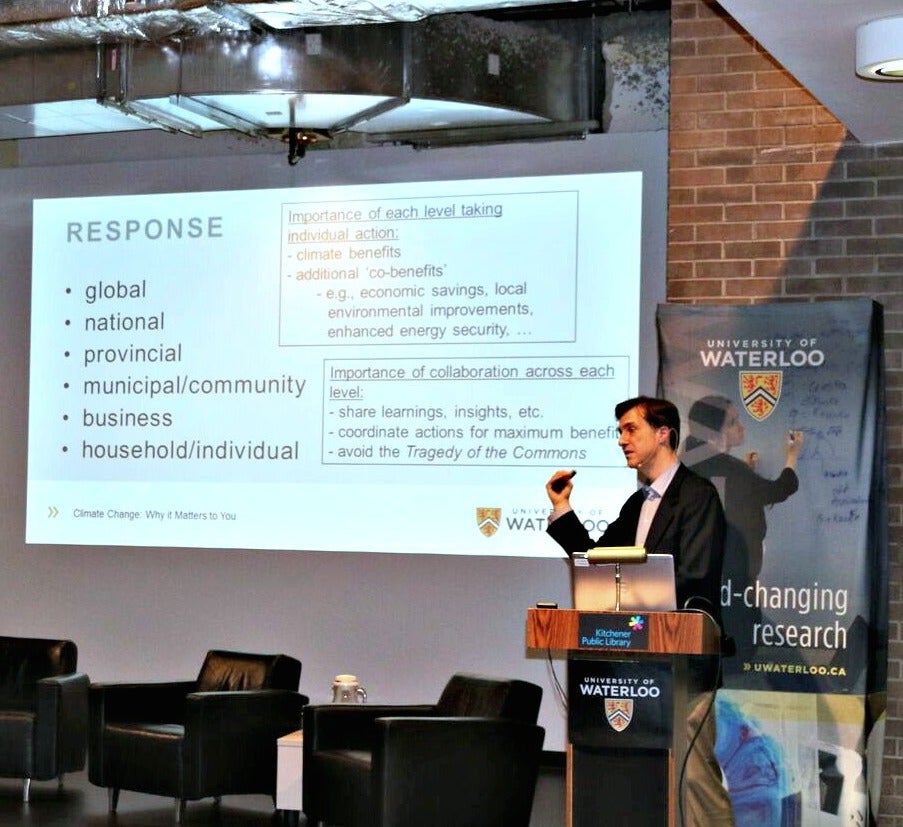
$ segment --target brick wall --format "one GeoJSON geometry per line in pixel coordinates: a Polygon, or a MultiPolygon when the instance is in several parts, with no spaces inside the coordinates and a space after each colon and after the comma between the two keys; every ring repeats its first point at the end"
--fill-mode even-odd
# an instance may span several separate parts
{"type": "Polygon", "coordinates": [[[884,304],[887,377],[891,587],[888,712],[879,825],[903,825],[903,671],[901,540],[903,536],[903,369],[903,144],[864,146],[849,138],[844,128],[712,0],[672,0],[668,277],[668,301],[691,303],[747,303],[869,297],[884,304]]]}

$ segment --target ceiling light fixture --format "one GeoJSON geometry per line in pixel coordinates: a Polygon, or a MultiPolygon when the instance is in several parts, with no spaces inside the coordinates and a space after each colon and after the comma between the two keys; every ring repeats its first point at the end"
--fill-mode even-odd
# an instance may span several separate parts
{"type": "Polygon", "coordinates": [[[856,73],[865,78],[881,80],[903,80],[903,15],[873,20],[859,26],[856,35],[856,73]]]}

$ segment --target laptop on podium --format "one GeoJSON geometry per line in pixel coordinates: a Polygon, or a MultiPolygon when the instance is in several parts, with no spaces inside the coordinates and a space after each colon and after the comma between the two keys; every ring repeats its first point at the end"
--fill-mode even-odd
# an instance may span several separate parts
{"type": "Polygon", "coordinates": [[[626,557],[646,558],[644,562],[604,563],[590,563],[585,555],[574,555],[571,559],[573,605],[576,610],[587,611],[675,611],[677,607],[674,563],[673,554],[647,553],[640,549],[623,549],[626,557]],[[618,569],[620,567],[620,604],[619,609],[617,589],[618,569]]]}

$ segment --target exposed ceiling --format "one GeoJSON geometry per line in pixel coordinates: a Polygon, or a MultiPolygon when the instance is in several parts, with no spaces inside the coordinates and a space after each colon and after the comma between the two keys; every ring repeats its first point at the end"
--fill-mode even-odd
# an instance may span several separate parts
{"type": "MultiPolygon", "coordinates": [[[[504,138],[506,129],[535,137],[581,134],[595,126],[591,100],[595,71],[590,25],[564,26],[504,17],[504,13],[541,5],[541,0],[378,0],[306,0],[271,2],[212,0],[6,0],[0,4],[0,140],[159,128],[201,136],[206,131],[230,129],[257,137],[278,137],[289,143],[289,161],[297,160],[311,144],[362,134],[384,142],[415,134],[420,145],[457,139],[477,140],[490,134],[504,138]],[[494,18],[469,14],[492,9],[494,18]]],[[[634,6],[639,0],[564,1],[555,5],[564,9],[599,7],[618,10],[634,6]]]]}
{"type": "Polygon", "coordinates": [[[876,19],[903,14],[903,0],[718,0],[724,9],[831,112],[862,143],[871,144],[903,142],[903,81],[873,81],[860,78],[855,73],[855,46],[857,25],[876,19]]]}
{"type": "MultiPolygon", "coordinates": [[[[590,107],[578,98],[588,93],[584,44],[572,39],[564,44],[557,30],[539,44],[521,32],[515,36],[459,31],[457,43],[449,42],[443,66],[436,63],[435,31],[407,30],[455,12],[514,11],[547,5],[543,0],[244,0],[4,0],[0,5],[0,139],[144,129],[150,126],[195,134],[214,129],[233,129],[257,135],[296,125],[326,132],[329,125],[386,135],[399,129],[426,134],[438,129],[508,126],[541,137],[550,122],[572,122],[578,130],[590,107]],[[349,34],[333,34],[322,43],[298,40],[300,27],[346,28],[349,34]],[[456,83],[468,58],[476,62],[475,93],[462,92],[456,83]],[[284,88],[276,80],[280,71],[282,78],[304,76],[304,89],[284,88]],[[384,24],[385,38],[349,33],[371,29],[358,24],[384,24]],[[339,110],[333,110],[319,92],[341,93],[339,110]],[[472,39],[482,40],[474,55],[463,55],[461,44],[472,39]],[[512,96],[498,94],[516,78],[521,87],[512,96]],[[449,101],[440,113],[430,102],[439,96],[449,101]],[[530,73],[542,77],[531,89],[524,84],[530,73]],[[265,62],[279,66],[271,75],[265,62]]],[[[903,12],[900,0],[719,0],[724,9],[863,143],[903,142],[903,82],[866,81],[855,74],[855,37],[858,24],[903,12]]],[[[552,5],[560,11],[590,7],[630,11],[651,0],[560,0],[552,5]]],[[[439,39],[452,40],[447,29],[439,39]]]]}

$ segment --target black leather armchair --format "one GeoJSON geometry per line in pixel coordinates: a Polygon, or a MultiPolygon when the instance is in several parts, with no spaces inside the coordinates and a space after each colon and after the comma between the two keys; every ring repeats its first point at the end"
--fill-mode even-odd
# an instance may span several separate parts
{"type": "Polygon", "coordinates": [[[454,825],[458,827],[528,827],[545,731],[536,724],[543,689],[525,681],[456,674],[450,679],[436,705],[315,705],[304,709],[303,776],[303,807],[310,826],[319,822],[342,827],[423,827],[427,825],[454,825]]]}
{"type": "Polygon", "coordinates": [[[176,800],[176,821],[181,821],[187,801],[230,794],[264,793],[275,797],[277,738],[299,729],[307,697],[297,692],[302,663],[286,655],[263,655],[212,650],[208,652],[197,680],[160,683],[92,684],[89,693],[90,718],[88,747],[89,781],[110,791],[110,810],[115,813],[121,789],[168,796],[176,800]]]}
{"type": "Polygon", "coordinates": [[[0,777],[23,778],[23,801],[29,801],[31,780],[57,779],[61,785],[64,773],[82,770],[85,764],[88,711],[88,676],[77,672],[77,645],[70,640],[12,637],[0,637],[0,777]]]}

